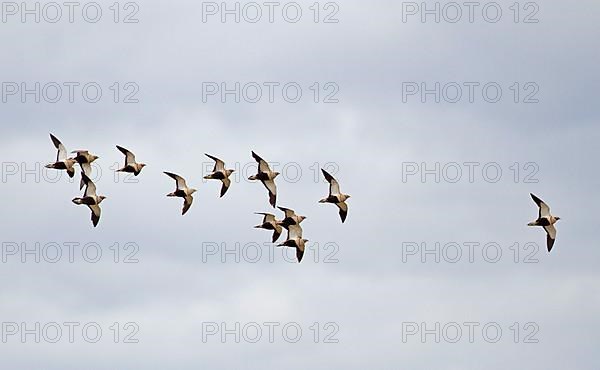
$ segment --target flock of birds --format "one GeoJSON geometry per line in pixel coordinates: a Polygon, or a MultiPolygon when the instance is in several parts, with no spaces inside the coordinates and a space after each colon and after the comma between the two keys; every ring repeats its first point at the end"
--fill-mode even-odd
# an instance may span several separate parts
{"type": "MultiPolygon", "coordinates": [[[[48,168],[66,171],[72,179],[75,175],[75,166],[79,165],[81,172],[80,190],[85,187],[82,197],[73,198],[72,202],[78,205],[87,205],[91,212],[91,220],[94,227],[98,225],[101,214],[100,203],[107,197],[97,194],[96,184],[90,179],[92,170],[91,163],[100,157],[92,154],[87,150],[77,150],[70,152],[76,155],[69,158],[66,148],[56,136],[50,134],[51,139],[57,151],[56,161],[44,167],[48,168]]],[[[307,217],[298,215],[290,208],[278,207],[284,214],[283,219],[278,220],[274,214],[262,212],[255,213],[263,216],[262,223],[254,227],[273,231],[272,242],[275,243],[279,238],[284,228],[288,231],[286,240],[277,246],[282,246],[295,248],[298,262],[302,260],[307,240],[303,238],[303,231],[300,224],[307,217]]],[[[249,180],[262,182],[268,192],[270,206],[276,208],[277,190],[275,180],[279,173],[271,170],[267,162],[258,155],[252,151],[252,156],[258,164],[257,174],[249,177],[249,180]]],[[[346,201],[350,196],[341,192],[339,184],[335,178],[322,168],[321,170],[325,178],[329,183],[329,195],[318,202],[321,203],[331,203],[337,205],[342,223],[346,220],[348,209],[346,201]]],[[[193,195],[197,190],[189,187],[183,177],[170,172],[163,172],[176,181],[176,189],[166,196],[183,198],[182,216],[186,214],[193,202],[193,195]]],[[[225,195],[231,184],[230,176],[235,170],[225,168],[225,163],[219,158],[206,154],[211,159],[215,162],[212,172],[204,177],[204,179],[218,180],[222,182],[220,197],[225,195]]],[[[134,153],[118,145],[115,147],[125,155],[125,166],[115,171],[129,173],[138,176],[146,164],[137,162],[134,153]]]]}

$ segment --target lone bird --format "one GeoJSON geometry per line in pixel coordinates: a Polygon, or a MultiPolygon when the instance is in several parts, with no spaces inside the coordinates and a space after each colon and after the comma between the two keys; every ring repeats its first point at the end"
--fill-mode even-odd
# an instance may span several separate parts
{"type": "Polygon", "coordinates": [[[304,254],[305,247],[305,243],[309,241],[302,238],[302,228],[298,225],[291,225],[288,230],[287,238],[285,242],[278,245],[279,246],[283,246],[296,248],[296,255],[299,263],[302,259],[304,254]]]}
{"type": "MultiPolygon", "coordinates": [[[[71,152],[76,154],[75,159],[80,166],[83,173],[87,176],[91,176],[91,163],[100,157],[91,154],[86,150],[76,150],[71,152]]],[[[82,189],[85,184],[83,177],[80,182],[80,189],[82,189]]]]}
{"type": "Polygon", "coordinates": [[[342,223],[344,223],[347,216],[348,211],[348,207],[345,201],[351,196],[349,195],[341,193],[339,184],[335,178],[323,169],[321,169],[323,174],[330,185],[329,190],[329,196],[320,200],[319,199],[319,203],[331,203],[336,204],[339,209],[339,213],[342,223]]]}
{"type": "Polygon", "coordinates": [[[279,238],[282,232],[282,228],[277,219],[276,221],[275,215],[268,213],[255,213],[264,216],[261,224],[254,227],[257,228],[269,230],[273,230],[272,243],[275,243],[279,238]]]}
{"type": "Polygon", "coordinates": [[[58,138],[56,138],[53,134],[49,134],[54,145],[57,150],[57,156],[55,162],[47,165],[44,167],[60,170],[66,170],[70,178],[74,178],[75,172],[74,165],[78,162],[73,158],[67,158],[67,152],[65,147],[58,138]]]}
{"type": "Polygon", "coordinates": [[[307,217],[297,215],[294,210],[282,207],[278,207],[280,210],[284,212],[284,219],[283,219],[277,223],[280,225],[287,229],[290,228],[288,227],[294,225],[298,225],[307,217]]]}
{"type": "Polygon", "coordinates": [[[138,163],[136,162],[134,153],[118,145],[115,147],[125,155],[125,164],[123,168],[117,170],[116,172],[121,172],[132,173],[136,176],[138,176],[143,168],[147,165],[143,163],[138,163]]]}
{"type": "Polygon", "coordinates": [[[96,186],[90,178],[83,172],[81,173],[82,179],[86,187],[84,192],[83,197],[77,197],[71,200],[72,202],[78,205],[87,205],[91,211],[91,219],[94,227],[96,227],[99,221],[101,215],[101,211],[100,204],[106,197],[102,195],[98,196],[96,193],[96,186]]]}
{"type": "Polygon", "coordinates": [[[235,171],[232,169],[225,169],[225,163],[220,159],[205,153],[206,156],[215,161],[215,164],[211,174],[204,176],[204,179],[210,179],[221,180],[222,184],[220,195],[220,197],[223,197],[227,191],[231,183],[229,176],[235,171]]]}
{"type": "Polygon", "coordinates": [[[260,180],[269,192],[269,201],[273,208],[276,206],[276,195],[277,191],[276,186],[274,180],[279,174],[279,172],[272,172],[267,162],[264,160],[254,152],[252,150],[252,155],[254,159],[258,162],[258,170],[256,175],[249,177],[249,180],[260,180]]]}
{"type": "Polygon", "coordinates": [[[168,172],[163,172],[167,175],[172,178],[176,181],[176,190],[173,192],[166,195],[169,197],[180,197],[184,198],[183,208],[182,211],[182,216],[186,213],[192,205],[193,199],[192,194],[197,190],[188,187],[185,180],[181,176],[168,172]]]}
{"type": "Polygon", "coordinates": [[[528,226],[542,226],[545,230],[547,234],[547,247],[549,253],[552,249],[556,238],[556,230],[553,225],[561,218],[551,215],[549,206],[534,194],[530,193],[532,198],[539,208],[538,218],[535,221],[528,223],[528,226]]]}

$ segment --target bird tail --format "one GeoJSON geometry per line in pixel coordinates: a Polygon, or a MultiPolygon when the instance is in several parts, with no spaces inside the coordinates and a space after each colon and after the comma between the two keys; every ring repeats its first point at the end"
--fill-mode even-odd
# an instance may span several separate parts
{"type": "Polygon", "coordinates": [[[83,198],[74,198],[73,197],[72,202],[75,204],[79,205],[83,204],[82,199],[83,198]]]}
{"type": "Polygon", "coordinates": [[[175,193],[170,193],[165,196],[169,197],[175,197],[176,196],[175,193]]]}
{"type": "Polygon", "coordinates": [[[44,168],[54,168],[54,164],[48,164],[44,166],[46,167],[44,168]]]}
{"type": "Polygon", "coordinates": [[[530,226],[537,226],[537,222],[531,222],[526,225],[530,226]]]}
{"type": "Polygon", "coordinates": [[[211,175],[207,175],[202,178],[206,179],[212,179],[212,176],[211,175]]]}
{"type": "Polygon", "coordinates": [[[319,203],[326,203],[327,201],[327,199],[325,198],[321,199],[320,198],[319,203]]]}
{"type": "Polygon", "coordinates": [[[257,178],[254,174],[253,176],[251,176],[247,179],[252,180],[257,180],[257,178]]]}

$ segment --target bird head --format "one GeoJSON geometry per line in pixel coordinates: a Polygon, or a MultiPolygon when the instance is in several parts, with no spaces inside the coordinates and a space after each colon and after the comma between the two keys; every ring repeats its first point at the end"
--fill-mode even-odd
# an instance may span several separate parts
{"type": "Polygon", "coordinates": [[[95,160],[99,159],[99,156],[93,155],[92,156],[93,160],[95,160]]]}
{"type": "Polygon", "coordinates": [[[556,222],[557,221],[561,219],[560,217],[555,217],[556,222]]]}
{"type": "Polygon", "coordinates": [[[146,166],[146,164],[142,163],[140,163],[140,167],[142,168],[146,166]]]}
{"type": "Polygon", "coordinates": [[[299,219],[300,217],[300,222],[301,222],[307,218],[306,216],[300,216],[299,219]]]}

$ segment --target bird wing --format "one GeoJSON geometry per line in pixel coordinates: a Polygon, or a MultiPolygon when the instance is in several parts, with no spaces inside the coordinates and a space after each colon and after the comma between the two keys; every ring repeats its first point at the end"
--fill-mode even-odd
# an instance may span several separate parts
{"type": "Polygon", "coordinates": [[[341,194],[339,184],[336,179],[323,169],[321,169],[323,174],[330,185],[329,194],[332,195],[337,194],[341,194]]]}
{"type": "Polygon", "coordinates": [[[343,202],[335,204],[338,206],[339,210],[339,214],[342,221],[342,223],[344,223],[347,216],[348,210],[347,204],[344,202],[343,202]]]}
{"type": "Polygon", "coordinates": [[[185,179],[184,179],[180,176],[176,174],[168,172],[163,172],[167,175],[172,178],[176,181],[176,186],[178,190],[179,190],[187,188],[187,185],[185,179]]]}
{"type": "Polygon", "coordinates": [[[284,212],[286,218],[295,216],[295,211],[284,207],[278,207],[280,210],[284,212]]]}
{"type": "Polygon", "coordinates": [[[218,158],[211,155],[205,153],[206,156],[215,161],[215,166],[214,164],[213,172],[221,171],[225,171],[225,163],[221,160],[218,158]]]}
{"type": "Polygon", "coordinates": [[[220,197],[223,197],[227,191],[231,183],[230,179],[226,178],[222,180],[222,185],[221,190],[220,197]]]}
{"type": "Polygon", "coordinates": [[[193,198],[191,195],[187,195],[186,197],[185,195],[184,202],[182,211],[182,215],[186,215],[185,214],[190,208],[193,202],[193,198]]]}
{"type": "Polygon", "coordinates": [[[125,165],[135,164],[135,155],[130,151],[118,145],[117,144],[117,149],[122,152],[125,156],[125,165]]]}
{"type": "Polygon", "coordinates": [[[52,134],[50,134],[51,140],[52,140],[54,145],[57,150],[57,155],[56,162],[62,161],[63,160],[67,158],[67,154],[66,149],[59,139],[57,138],[52,134]]]}
{"type": "Polygon", "coordinates": [[[254,159],[258,162],[259,166],[259,171],[257,172],[265,173],[270,172],[270,168],[267,162],[264,160],[254,152],[252,150],[252,155],[254,159]]]}
{"type": "Polygon", "coordinates": [[[548,205],[539,198],[532,193],[530,193],[531,196],[535,203],[538,205],[539,209],[539,214],[538,218],[540,218],[545,217],[550,215],[550,209],[548,205]]]}
{"type": "Polygon", "coordinates": [[[86,197],[90,196],[91,197],[96,196],[96,186],[90,178],[83,172],[81,173],[82,181],[86,187],[84,192],[84,196],[86,197]]]}
{"type": "Polygon", "coordinates": [[[544,226],[545,231],[546,229],[547,235],[547,244],[548,252],[550,252],[554,244],[556,237],[556,230],[554,226],[552,225],[547,225],[549,226],[544,226]]]}
{"type": "Polygon", "coordinates": [[[101,209],[99,205],[89,205],[88,207],[90,208],[91,212],[91,219],[94,227],[96,227],[99,221],[101,214],[101,209]]]}
{"type": "Polygon", "coordinates": [[[263,184],[267,189],[269,193],[269,201],[272,206],[275,207],[276,203],[276,191],[277,193],[275,181],[271,180],[265,180],[260,182],[264,183],[263,184]]]}
{"type": "Polygon", "coordinates": [[[297,246],[296,251],[296,255],[299,263],[300,263],[303,257],[304,253],[304,243],[301,243],[297,246]]]}
{"type": "Polygon", "coordinates": [[[275,221],[275,215],[269,213],[255,212],[255,214],[261,215],[265,216],[263,218],[263,223],[273,221],[275,221]]]}

